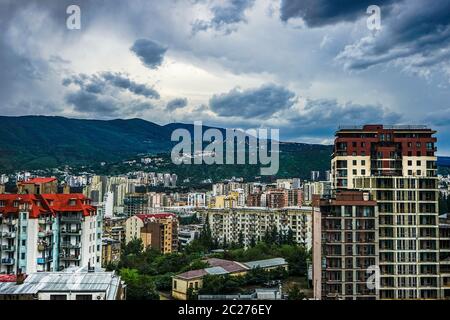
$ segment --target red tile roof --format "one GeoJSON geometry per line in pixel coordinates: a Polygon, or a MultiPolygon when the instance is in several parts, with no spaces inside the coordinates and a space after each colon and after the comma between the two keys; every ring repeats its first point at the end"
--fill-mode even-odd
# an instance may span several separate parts
{"type": "Polygon", "coordinates": [[[233,261],[215,258],[208,258],[206,260],[211,267],[221,267],[230,273],[245,271],[248,269],[248,268],[241,264],[237,262],[233,261]]]}
{"type": "Polygon", "coordinates": [[[55,216],[57,212],[74,211],[78,212],[82,211],[84,216],[88,216],[96,211],[96,208],[88,203],[88,199],[82,194],[44,194],[40,195],[28,194],[0,194],[0,201],[5,201],[4,205],[0,209],[0,213],[5,214],[16,214],[20,211],[18,206],[14,206],[14,202],[18,202],[19,205],[28,204],[29,218],[37,218],[42,214],[46,213],[55,216]],[[71,205],[71,200],[75,201],[73,205],[71,205]]]}
{"type": "Polygon", "coordinates": [[[180,278],[187,279],[187,280],[201,277],[207,274],[208,273],[204,270],[206,269],[196,269],[198,270],[193,270],[189,271],[176,275],[177,278],[180,278]]]}
{"type": "Polygon", "coordinates": [[[47,183],[52,182],[57,180],[56,178],[50,177],[35,177],[37,178],[32,178],[26,181],[19,182],[22,184],[36,184],[47,183]]]}
{"type": "MultiPolygon", "coordinates": [[[[0,282],[16,282],[17,280],[17,275],[12,275],[0,274],[0,282]]],[[[25,277],[27,276],[25,275],[24,275],[25,277]]]]}

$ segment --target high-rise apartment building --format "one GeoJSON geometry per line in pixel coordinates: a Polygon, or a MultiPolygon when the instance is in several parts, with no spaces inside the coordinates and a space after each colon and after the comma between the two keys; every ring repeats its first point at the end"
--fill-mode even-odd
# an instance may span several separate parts
{"type": "Polygon", "coordinates": [[[40,271],[59,271],[74,266],[92,266],[99,265],[98,254],[97,237],[101,236],[101,231],[97,228],[96,211],[95,207],[91,205],[90,201],[81,194],[1,194],[0,202],[0,273],[30,273],[40,271]]]}
{"type": "Polygon", "coordinates": [[[345,300],[364,299],[378,299],[379,291],[376,286],[368,287],[367,283],[371,274],[366,272],[370,266],[378,266],[379,262],[378,253],[378,209],[376,201],[371,200],[369,193],[347,190],[338,190],[333,197],[323,198],[315,202],[315,207],[313,221],[313,271],[314,297],[321,299],[341,299],[345,300]]]}
{"type": "MultiPolygon", "coordinates": [[[[331,179],[334,190],[358,190],[370,193],[370,199],[376,202],[375,218],[378,223],[376,250],[381,274],[379,293],[379,299],[436,299],[440,297],[438,197],[436,170],[436,145],[435,131],[423,126],[398,126],[367,125],[359,127],[342,127],[336,133],[332,162],[331,179]]],[[[345,224],[341,224],[341,228],[345,228],[345,224]]],[[[344,264],[343,272],[347,271],[344,264]]]]}
{"type": "Polygon", "coordinates": [[[176,215],[172,213],[159,213],[155,214],[138,214],[127,219],[126,224],[126,244],[134,239],[141,239],[145,248],[150,247],[160,251],[165,254],[175,252],[178,250],[178,219],[176,215]]]}

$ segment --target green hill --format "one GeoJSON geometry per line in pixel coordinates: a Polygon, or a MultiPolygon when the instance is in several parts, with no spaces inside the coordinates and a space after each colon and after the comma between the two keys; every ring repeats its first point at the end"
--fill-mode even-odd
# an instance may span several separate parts
{"type": "MultiPolygon", "coordinates": [[[[163,126],[140,119],[118,120],[88,120],[46,116],[23,116],[21,117],[0,117],[0,172],[8,172],[19,170],[43,169],[65,165],[93,165],[103,161],[108,162],[115,162],[134,157],[139,154],[146,154],[169,153],[173,145],[169,138],[175,128],[185,128],[192,132],[192,125],[178,123],[174,123],[163,126]]],[[[294,176],[307,178],[312,170],[329,170],[331,146],[294,143],[280,143],[280,169],[277,176],[284,177],[294,176]]],[[[201,177],[226,178],[234,175],[248,177],[259,175],[259,166],[253,165],[226,165],[198,166],[177,166],[173,165],[168,168],[187,177],[194,175],[201,177]]]]}

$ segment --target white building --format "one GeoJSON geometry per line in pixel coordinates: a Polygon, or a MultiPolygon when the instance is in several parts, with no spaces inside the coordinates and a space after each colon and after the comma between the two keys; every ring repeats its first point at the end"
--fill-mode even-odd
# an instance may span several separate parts
{"type": "Polygon", "coordinates": [[[84,267],[85,268],[70,268],[62,272],[35,272],[27,275],[23,282],[17,280],[24,275],[18,275],[16,281],[12,282],[0,282],[0,300],[8,300],[12,299],[17,300],[125,300],[125,284],[115,272],[106,272],[101,269],[84,267]]]}
{"type": "Polygon", "coordinates": [[[292,232],[293,240],[300,244],[304,244],[307,249],[312,248],[312,207],[291,207],[279,209],[275,209],[252,207],[244,208],[214,209],[208,209],[200,212],[200,215],[208,219],[212,236],[220,242],[238,242],[241,236],[245,246],[249,245],[252,240],[257,241],[262,240],[266,233],[275,228],[286,235],[289,231],[292,232]]]}
{"type": "Polygon", "coordinates": [[[98,262],[98,253],[97,238],[102,234],[97,222],[96,209],[90,204],[90,200],[79,194],[49,194],[43,195],[21,194],[0,194],[0,273],[12,274],[22,272],[30,273],[40,271],[58,271],[73,266],[95,266],[98,262]]]}

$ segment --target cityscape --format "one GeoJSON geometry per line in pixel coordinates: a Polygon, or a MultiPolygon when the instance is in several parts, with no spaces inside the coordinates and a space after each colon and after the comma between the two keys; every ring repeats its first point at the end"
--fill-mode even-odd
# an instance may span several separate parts
{"type": "Polygon", "coordinates": [[[88,0],[72,1],[0,1],[0,26],[5,33],[0,39],[0,151],[0,301],[70,300],[81,301],[168,301],[179,306],[178,315],[212,316],[221,310],[208,307],[221,300],[222,314],[238,315],[231,306],[246,308],[245,315],[274,315],[278,303],[329,303],[333,301],[450,300],[450,181],[449,56],[450,4],[445,0],[436,0],[431,7],[423,1],[338,2],[325,0],[227,0],[104,2],[88,0]]]}
{"type": "MultiPolygon", "coordinates": [[[[55,177],[38,177],[33,171],[1,175],[2,187],[0,197],[1,231],[0,296],[4,299],[74,299],[93,299],[93,295],[82,294],[84,284],[88,287],[90,277],[100,277],[106,286],[97,293],[97,299],[167,299],[190,300],[232,299],[236,300],[281,299],[448,299],[450,295],[450,221],[446,211],[449,204],[450,176],[438,174],[436,151],[438,143],[434,130],[425,126],[371,125],[341,127],[337,129],[329,171],[311,171],[309,179],[292,178],[276,179],[270,183],[247,181],[240,177],[200,185],[198,190],[178,191],[179,184],[177,174],[135,171],[119,176],[63,174],[61,182],[55,177]],[[75,271],[80,280],[76,287],[51,290],[51,280],[42,280],[64,275],[70,278],[75,271]],[[164,191],[147,191],[152,187],[164,188],[164,191]],[[40,281],[43,286],[40,293],[35,284],[40,281]],[[370,280],[373,275],[377,277],[372,286],[370,280]]],[[[142,163],[152,161],[143,157],[142,163]]]]}

